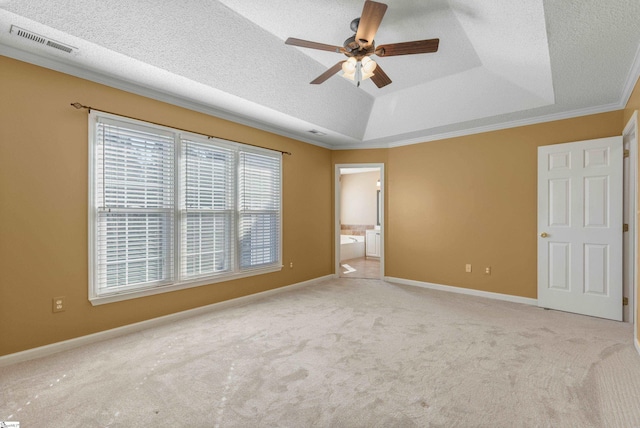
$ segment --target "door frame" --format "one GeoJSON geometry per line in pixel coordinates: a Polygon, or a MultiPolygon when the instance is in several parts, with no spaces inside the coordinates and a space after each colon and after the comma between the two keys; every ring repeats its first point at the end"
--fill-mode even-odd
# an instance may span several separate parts
{"type": "Polygon", "coordinates": [[[638,235],[637,231],[638,207],[638,140],[638,112],[636,109],[627,123],[623,131],[623,139],[629,135],[635,134],[635,138],[631,139],[630,143],[629,168],[629,182],[631,183],[629,207],[630,214],[629,219],[629,225],[630,233],[633,233],[631,247],[634,263],[627,269],[633,269],[633,285],[632,283],[633,295],[629,299],[629,310],[631,314],[631,321],[634,326],[634,343],[636,348],[640,353],[640,344],[638,340],[638,313],[637,309],[638,289],[638,270],[640,265],[638,262],[638,235]]]}
{"type": "Polygon", "coordinates": [[[340,270],[340,229],[341,195],[340,168],[379,168],[380,172],[380,200],[381,204],[380,209],[380,279],[384,279],[385,265],[385,243],[385,178],[384,163],[351,163],[347,164],[335,164],[334,175],[334,250],[335,257],[334,264],[334,275],[338,278],[340,270]]]}

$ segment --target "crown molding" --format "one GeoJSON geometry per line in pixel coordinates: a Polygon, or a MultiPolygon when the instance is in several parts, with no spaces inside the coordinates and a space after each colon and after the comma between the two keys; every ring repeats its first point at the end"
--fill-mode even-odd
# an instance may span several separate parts
{"type": "Polygon", "coordinates": [[[610,112],[624,108],[620,103],[613,103],[600,106],[592,107],[565,112],[556,113],[537,117],[522,119],[490,125],[428,136],[404,140],[388,144],[389,148],[415,144],[465,136],[488,132],[496,131],[525,126],[573,118],[595,114],[610,112]]]}
{"type": "Polygon", "coordinates": [[[90,81],[138,95],[226,120],[271,133],[328,149],[332,149],[332,145],[313,139],[294,134],[260,121],[246,117],[224,109],[199,103],[146,86],[72,64],[66,63],[53,58],[43,56],[28,52],[0,43],[0,55],[90,81]]]}
{"type": "Polygon", "coordinates": [[[25,51],[0,43],[0,54],[18,60],[94,82],[159,101],[223,119],[291,139],[331,150],[348,150],[385,149],[429,142],[537,124],[624,109],[640,76],[640,45],[637,50],[622,91],[620,102],[528,118],[442,133],[398,140],[390,142],[381,140],[357,141],[344,136],[333,136],[338,142],[334,144],[290,132],[264,122],[240,115],[225,109],[202,104],[146,86],[72,64],[66,63],[53,58],[39,55],[25,51]]]}
{"type": "Polygon", "coordinates": [[[626,106],[630,98],[634,88],[640,78],[640,44],[636,51],[635,57],[631,67],[628,74],[622,94],[621,105],[626,106]]]}

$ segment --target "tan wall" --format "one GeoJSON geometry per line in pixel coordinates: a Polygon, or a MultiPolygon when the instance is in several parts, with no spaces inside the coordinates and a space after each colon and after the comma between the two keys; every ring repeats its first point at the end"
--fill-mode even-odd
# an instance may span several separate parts
{"type": "Polygon", "coordinates": [[[395,148],[384,151],[349,151],[333,152],[333,163],[362,162],[384,162],[386,176],[385,275],[394,277],[533,298],[537,295],[537,146],[621,135],[620,125],[623,115],[622,111],[608,113],[395,148]],[[473,264],[473,273],[465,273],[465,263],[473,264]],[[484,275],[484,269],[491,266],[491,275],[484,275]]]}
{"type": "Polygon", "coordinates": [[[637,84],[626,110],[389,149],[331,151],[135,95],[0,56],[0,266],[2,281],[0,285],[0,355],[3,355],[317,277],[334,272],[334,172],[336,164],[359,163],[383,163],[385,167],[385,237],[386,275],[527,297],[536,297],[536,166],[537,146],[619,135],[631,111],[640,107],[640,90],[637,84]],[[293,156],[284,158],[283,228],[285,270],[277,273],[94,307],[87,300],[87,115],[68,106],[74,101],[146,120],[293,152],[293,156]],[[67,311],[54,315],[51,311],[51,297],[66,295],[67,311]],[[469,275],[464,272],[464,263],[473,263],[474,271],[469,275]],[[493,267],[491,276],[483,275],[485,265],[493,267]]]}
{"type": "Polygon", "coordinates": [[[379,189],[376,184],[380,176],[379,172],[374,171],[365,173],[345,174],[341,176],[341,215],[340,217],[342,225],[368,225],[373,226],[377,224],[377,192],[379,189]]]}
{"type": "MultiPolygon", "coordinates": [[[[635,111],[640,111],[640,80],[639,78],[624,110],[624,118],[622,126],[624,128],[635,111]]],[[[636,320],[640,320],[640,292],[636,297],[636,320]]],[[[638,180],[639,185],[637,198],[640,202],[640,174],[638,180]]],[[[640,328],[638,328],[638,334],[637,341],[640,346],[640,328]]],[[[637,215],[637,224],[640,225],[640,211],[637,215]]],[[[640,254],[637,254],[638,262],[637,266],[640,266],[640,254]]],[[[640,153],[638,153],[638,161],[640,166],[640,153]]],[[[636,239],[640,240],[640,236],[637,232],[636,239]]],[[[636,285],[636,290],[640,289],[640,287],[636,285]]],[[[636,247],[640,248],[640,246],[636,247]]]]}
{"type": "Polygon", "coordinates": [[[537,146],[620,135],[621,111],[573,119],[558,121],[390,149],[388,172],[392,179],[388,185],[388,203],[386,261],[386,275],[389,276],[532,298],[537,298],[537,146]],[[465,273],[465,263],[473,264],[473,273],[465,273]],[[484,274],[485,267],[491,267],[491,275],[484,274]]]}
{"type": "Polygon", "coordinates": [[[626,105],[624,112],[623,127],[625,126],[631,117],[634,111],[640,110],[640,80],[639,78],[626,105]]]}
{"type": "Polygon", "coordinates": [[[0,252],[0,271],[2,275],[0,287],[0,356],[156,317],[330,274],[332,270],[331,151],[100,85],[0,56],[0,252]],[[87,141],[88,129],[86,112],[73,109],[69,104],[76,101],[98,108],[208,134],[293,152],[283,160],[283,246],[285,267],[281,272],[93,307],[88,301],[87,230],[87,141]],[[52,314],[53,296],[66,296],[66,312],[52,314]],[[289,261],[294,261],[294,269],[289,268],[289,261]]]}

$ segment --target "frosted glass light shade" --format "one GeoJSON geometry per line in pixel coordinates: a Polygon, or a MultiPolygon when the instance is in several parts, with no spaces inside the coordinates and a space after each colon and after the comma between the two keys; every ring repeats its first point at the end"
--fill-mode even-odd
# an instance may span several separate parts
{"type": "Polygon", "coordinates": [[[372,75],[373,72],[377,66],[376,62],[372,60],[372,59],[368,57],[364,57],[361,61],[363,73],[366,75],[372,75]]]}
{"type": "Polygon", "coordinates": [[[349,59],[342,64],[342,70],[343,70],[345,74],[352,74],[355,72],[356,68],[357,61],[354,57],[350,57],[349,59]]]}

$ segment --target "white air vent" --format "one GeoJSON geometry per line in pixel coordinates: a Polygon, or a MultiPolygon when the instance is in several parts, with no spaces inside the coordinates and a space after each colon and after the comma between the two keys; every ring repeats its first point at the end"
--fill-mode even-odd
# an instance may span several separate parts
{"type": "Polygon", "coordinates": [[[68,53],[71,53],[78,49],[73,47],[45,37],[19,27],[12,25],[10,31],[10,33],[15,35],[49,47],[68,53]]]}

